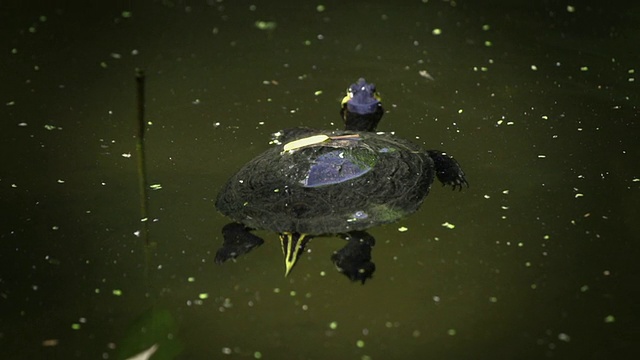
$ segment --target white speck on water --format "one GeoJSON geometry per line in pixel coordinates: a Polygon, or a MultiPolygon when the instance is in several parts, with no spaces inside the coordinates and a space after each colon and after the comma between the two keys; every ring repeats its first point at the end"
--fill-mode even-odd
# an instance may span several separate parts
{"type": "Polygon", "coordinates": [[[132,154],[131,156],[131,153],[125,153],[121,154],[122,157],[127,158],[131,158],[132,154]]]}
{"type": "Polygon", "coordinates": [[[558,335],[558,339],[562,341],[569,342],[570,340],[570,336],[565,333],[559,333],[558,335]]]}

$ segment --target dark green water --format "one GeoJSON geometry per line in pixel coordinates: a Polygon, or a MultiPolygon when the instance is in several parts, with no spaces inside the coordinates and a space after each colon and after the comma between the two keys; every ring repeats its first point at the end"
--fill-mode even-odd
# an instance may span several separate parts
{"type": "Polygon", "coordinates": [[[0,232],[0,359],[121,359],[159,343],[154,359],[603,359],[636,359],[640,337],[638,275],[639,132],[640,8],[635,2],[479,1],[257,2],[213,1],[163,2],[29,6],[0,1],[0,37],[4,45],[0,63],[0,145],[3,153],[0,194],[3,203],[0,232]],[[395,224],[374,228],[376,275],[364,286],[352,283],[335,271],[328,257],[344,244],[337,238],[315,238],[289,278],[285,278],[277,235],[259,231],[266,244],[232,264],[214,265],[213,257],[222,240],[219,229],[228,222],[213,206],[218,189],[239,166],[267,148],[271,132],[298,125],[339,129],[338,105],[347,86],[362,75],[379,86],[387,112],[379,127],[432,148],[446,149],[460,161],[472,186],[460,193],[435,187],[419,212],[395,224]],[[147,75],[147,155],[149,183],[162,185],[149,193],[151,248],[133,234],[141,228],[136,164],[134,68],[144,68],[147,75]],[[256,21],[275,22],[276,29],[258,29],[256,21]]]}

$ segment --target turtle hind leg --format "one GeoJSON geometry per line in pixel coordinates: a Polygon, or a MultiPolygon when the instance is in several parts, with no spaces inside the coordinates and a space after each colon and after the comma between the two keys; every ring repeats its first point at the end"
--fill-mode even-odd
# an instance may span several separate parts
{"type": "Polygon", "coordinates": [[[371,252],[372,248],[375,244],[375,239],[367,233],[362,231],[353,231],[341,236],[349,242],[343,248],[335,252],[330,258],[339,271],[353,281],[358,281],[364,284],[367,279],[370,279],[375,271],[375,265],[371,260],[371,252]]]}
{"type": "Polygon", "coordinates": [[[437,150],[429,150],[427,152],[430,158],[433,160],[437,178],[443,185],[449,185],[453,187],[453,190],[457,189],[462,190],[463,185],[469,188],[469,185],[465,177],[465,175],[459,164],[455,159],[444,152],[437,150]]]}
{"type": "Polygon", "coordinates": [[[239,256],[249,252],[254,248],[263,244],[264,242],[261,238],[251,233],[250,229],[239,223],[231,223],[224,226],[222,230],[223,238],[224,238],[222,247],[217,250],[215,258],[216,263],[220,264],[228,260],[237,258],[239,256]]]}

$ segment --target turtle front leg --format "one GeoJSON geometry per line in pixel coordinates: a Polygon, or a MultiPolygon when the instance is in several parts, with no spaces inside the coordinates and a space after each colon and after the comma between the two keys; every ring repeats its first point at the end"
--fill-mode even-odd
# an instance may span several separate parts
{"type": "Polygon", "coordinates": [[[239,256],[249,252],[254,248],[263,244],[264,240],[257,236],[251,233],[249,228],[239,223],[231,223],[224,226],[222,230],[223,238],[224,238],[222,247],[217,250],[215,260],[216,263],[220,264],[228,260],[237,258],[239,256]]]}
{"type": "Polygon", "coordinates": [[[339,271],[353,281],[360,281],[363,285],[367,279],[370,279],[375,271],[375,265],[371,260],[371,252],[372,248],[375,244],[375,239],[370,235],[363,231],[353,231],[346,234],[339,235],[349,242],[343,248],[333,253],[331,259],[339,271]]]}
{"type": "Polygon", "coordinates": [[[457,189],[462,190],[463,185],[470,187],[459,164],[453,157],[444,152],[437,150],[429,150],[427,153],[429,157],[433,160],[437,178],[443,185],[449,185],[453,187],[453,190],[457,189]]]}

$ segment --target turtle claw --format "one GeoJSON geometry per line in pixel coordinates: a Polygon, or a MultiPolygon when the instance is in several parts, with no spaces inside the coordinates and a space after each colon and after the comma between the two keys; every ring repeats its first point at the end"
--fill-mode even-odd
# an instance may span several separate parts
{"type": "Polygon", "coordinates": [[[239,223],[231,223],[224,226],[222,230],[224,240],[222,247],[217,250],[215,258],[215,263],[220,264],[224,263],[225,261],[234,259],[241,255],[248,253],[254,248],[261,245],[265,242],[259,237],[250,233],[250,229],[239,223]]]}
{"type": "Polygon", "coordinates": [[[463,186],[469,187],[468,181],[466,180],[465,175],[459,164],[455,159],[444,152],[436,150],[429,150],[428,153],[429,157],[433,160],[437,178],[441,182],[443,186],[447,185],[452,186],[452,190],[462,190],[463,186]]]}
{"type": "Polygon", "coordinates": [[[348,242],[343,248],[337,251],[331,256],[331,260],[339,271],[350,279],[351,281],[365,283],[367,279],[370,279],[375,271],[375,264],[371,261],[371,250],[375,243],[374,237],[362,231],[353,231],[343,236],[348,242]]]}

